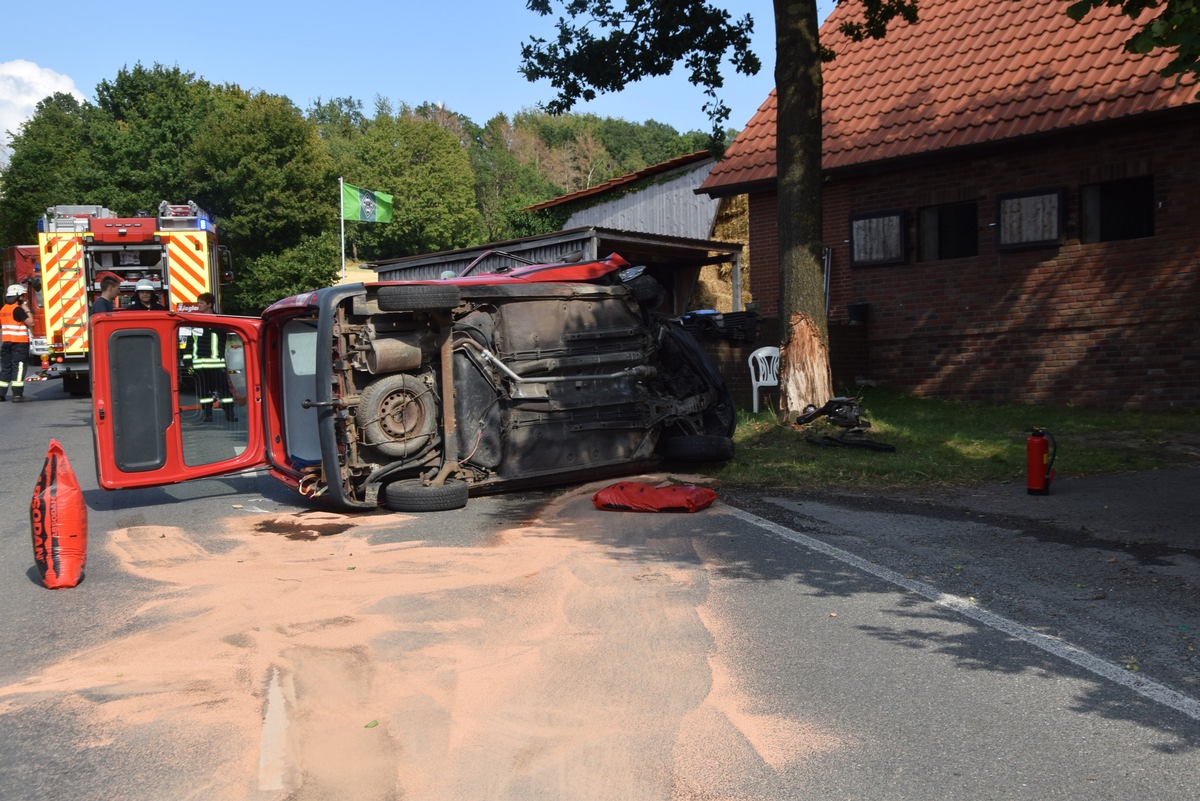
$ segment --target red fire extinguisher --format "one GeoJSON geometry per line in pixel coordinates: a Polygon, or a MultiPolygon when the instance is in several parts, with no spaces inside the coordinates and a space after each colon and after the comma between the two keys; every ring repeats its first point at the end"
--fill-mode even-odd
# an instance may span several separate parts
{"type": "Polygon", "coordinates": [[[1056,474],[1053,468],[1056,452],[1056,443],[1052,434],[1041,427],[1035,426],[1030,429],[1030,434],[1027,440],[1027,493],[1031,495],[1048,495],[1051,483],[1056,474]]]}

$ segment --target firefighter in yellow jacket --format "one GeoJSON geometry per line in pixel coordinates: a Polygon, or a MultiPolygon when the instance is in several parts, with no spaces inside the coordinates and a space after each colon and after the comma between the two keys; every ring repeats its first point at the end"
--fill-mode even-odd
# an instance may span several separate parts
{"type": "Polygon", "coordinates": [[[0,309],[0,330],[2,334],[0,345],[0,401],[7,401],[8,390],[12,389],[14,402],[24,402],[28,399],[23,396],[25,375],[30,345],[30,329],[32,325],[32,317],[25,305],[26,286],[14,284],[8,287],[4,304],[0,309]]]}
{"type": "MultiPolygon", "coordinates": [[[[230,389],[225,361],[223,357],[227,335],[223,330],[208,328],[193,328],[189,337],[185,340],[182,358],[184,365],[196,377],[198,401],[204,412],[204,422],[212,422],[213,406],[221,406],[227,422],[238,422],[230,389]]],[[[214,296],[207,292],[201,294],[198,299],[199,313],[213,314],[214,296]]]]}

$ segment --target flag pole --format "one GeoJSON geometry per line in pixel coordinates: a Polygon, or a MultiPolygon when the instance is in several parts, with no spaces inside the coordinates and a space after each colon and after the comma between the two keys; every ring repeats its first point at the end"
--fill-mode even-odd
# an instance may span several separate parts
{"type": "Polygon", "coordinates": [[[344,181],[343,177],[339,177],[339,182],[338,205],[340,222],[341,262],[341,280],[343,284],[346,279],[344,220],[344,181]]]}

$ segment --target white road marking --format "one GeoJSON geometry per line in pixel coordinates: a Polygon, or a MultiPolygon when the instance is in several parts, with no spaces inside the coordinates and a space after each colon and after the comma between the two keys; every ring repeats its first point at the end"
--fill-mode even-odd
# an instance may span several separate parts
{"type": "Polygon", "coordinates": [[[258,790],[263,791],[274,791],[286,789],[287,765],[286,743],[288,722],[285,695],[282,687],[278,668],[272,667],[271,670],[263,719],[259,767],[258,790]]]}
{"type": "Polygon", "coordinates": [[[819,540],[739,509],[723,504],[718,510],[775,535],[797,543],[810,550],[830,557],[927,599],[984,625],[1002,632],[1073,664],[1095,675],[1133,691],[1147,699],[1166,706],[1200,722],[1200,701],[1163,685],[1130,672],[1121,666],[1107,661],[1057,639],[1033,630],[1000,615],[988,611],[961,597],[944,593],[934,587],[908,578],[819,540]]]}

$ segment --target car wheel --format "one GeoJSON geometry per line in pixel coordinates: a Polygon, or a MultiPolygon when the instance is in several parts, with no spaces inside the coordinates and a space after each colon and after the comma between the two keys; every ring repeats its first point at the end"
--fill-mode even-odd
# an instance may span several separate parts
{"type": "Polygon", "coordinates": [[[625,283],[631,293],[641,306],[647,309],[656,309],[661,305],[664,294],[663,288],[653,277],[643,275],[625,283]]]}
{"type": "Polygon", "coordinates": [[[389,312],[440,309],[452,308],[459,305],[461,298],[458,288],[454,286],[434,285],[406,285],[404,286],[384,286],[379,288],[376,296],[380,310],[389,312]]]}
{"type": "Polygon", "coordinates": [[[437,413],[434,392],[423,382],[409,374],[392,374],[379,379],[368,385],[361,395],[357,413],[358,420],[365,437],[366,444],[391,457],[405,457],[413,455],[433,442],[437,435],[437,413]]]}
{"type": "Polygon", "coordinates": [[[712,435],[687,435],[668,438],[662,442],[661,453],[668,460],[696,462],[721,462],[731,460],[734,455],[734,441],[728,437],[712,435]]]}
{"type": "Polygon", "coordinates": [[[732,436],[736,427],[736,407],[731,392],[712,359],[699,342],[689,333],[681,328],[667,326],[666,333],[672,339],[680,353],[679,369],[690,369],[700,383],[718,387],[718,394],[716,402],[702,413],[699,420],[699,429],[708,435],[728,438],[732,436]]]}
{"type": "Polygon", "coordinates": [[[393,482],[383,487],[380,493],[382,505],[393,511],[404,512],[425,512],[448,511],[464,507],[468,500],[468,484],[464,481],[449,478],[443,485],[426,485],[418,479],[393,482]]]}
{"type": "Polygon", "coordinates": [[[712,435],[716,435],[722,438],[731,438],[736,428],[736,406],[727,385],[722,385],[718,397],[717,403],[706,411],[703,417],[703,430],[712,435]]]}

